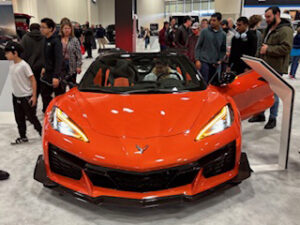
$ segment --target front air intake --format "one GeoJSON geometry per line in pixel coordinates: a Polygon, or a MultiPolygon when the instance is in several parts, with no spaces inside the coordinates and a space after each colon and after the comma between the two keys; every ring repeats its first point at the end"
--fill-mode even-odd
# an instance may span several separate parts
{"type": "Polygon", "coordinates": [[[49,144],[48,153],[49,151],[49,159],[50,167],[51,171],[57,174],[77,180],[80,180],[82,176],[82,168],[84,167],[85,163],[84,161],[58,148],[53,145],[49,144]]]}

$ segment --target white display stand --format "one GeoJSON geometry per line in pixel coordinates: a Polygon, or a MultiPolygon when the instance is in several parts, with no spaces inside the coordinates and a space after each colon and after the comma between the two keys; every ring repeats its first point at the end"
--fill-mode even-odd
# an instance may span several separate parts
{"type": "Polygon", "coordinates": [[[278,73],[262,59],[252,57],[248,56],[243,56],[242,59],[254,70],[266,80],[269,84],[274,93],[276,93],[283,103],[283,108],[282,123],[280,141],[280,147],[278,157],[278,163],[270,165],[257,165],[251,166],[254,172],[274,171],[283,170],[287,169],[288,165],[288,160],[289,154],[291,133],[294,103],[295,92],[294,88],[283,79],[279,73],[278,73]]]}
{"type": "Polygon", "coordinates": [[[11,81],[8,76],[9,67],[10,63],[9,61],[1,60],[0,61],[0,124],[10,124],[15,123],[14,115],[13,111],[12,94],[11,81]]]}

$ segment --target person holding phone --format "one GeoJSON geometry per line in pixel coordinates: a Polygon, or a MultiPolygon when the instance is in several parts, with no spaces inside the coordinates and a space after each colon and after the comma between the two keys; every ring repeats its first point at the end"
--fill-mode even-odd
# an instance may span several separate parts
{"type": "Polygon", "coordinates": [[[10,41],[5,47],[5,54],[6,58],[12,62],[9,68],[9,77],[11,78],[13,98],[13,103],[15,119],[17,124],[20,137],[15,140],[11,143],[12,145],[25,143],[29,141],[28,140],[26,134],[26,121],[25,116],[32,123],[35,129],[39,133],[40,137],[42,133],[42,127],[40,122],[37,117],[35,108],[37,101],[37,84],[33,73],[28,63],[27,63],[19,57],[22,54],[23,50],[22,46],[16,42],[10,41]]]}

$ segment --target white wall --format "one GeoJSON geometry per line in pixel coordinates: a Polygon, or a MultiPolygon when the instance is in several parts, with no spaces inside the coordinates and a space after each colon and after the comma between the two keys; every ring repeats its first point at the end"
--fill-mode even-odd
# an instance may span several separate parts
{"type": "MultiPolygon", "coordinates": [[[[34,16],[31,22],[39,22],[42,18],[47,17],[54,19],[56,23],[60,22],[61,18],[66,17],[70,18],[72,21],[76,21],[82,24],[89,20],[91,24],[101,24],[104,26],[115,24],[115,0],[98,0],[96,4],[92,3],[91,0],[13,0],[15,12],[24,13],[34,16]]],[[[151,23],[159,23],[161,28],[165,19],[164,16],[164,0],[137,0],[137,11],[139,19],[139,26],[149,27],[151,23]]]]}
{"type": "Polygon", "coordinates": [[[98,0],[96,4],[92,3],[91,0],[13,0],[13,3],[15,12],[28,14],[33,15],[32,22],[38,22],[45,17],[49,17],[53,19],[58,23],[60,22],[61,18],[66,17],[70,18],[73,21],[80,22],[78,23],[83,24],[87,21],[90,21],[90,24],[98,24],[102,20],[108,23],[114,23],[114,0],[98,0]],[[102,16],[102,19],[99,17],[102,16]]]}
{"type": "Polygon", "coordinates": [[[99,22],[99,12],[98,8],[100,4],[99,2],[100,2],[99,0],[95,3],[91,3],[93,2],[91,0],[87,0],[88,2],[88,6],[90,10],[90,15],[89,13],[90,17],[88,19],[90,22],[90,24],[98,24],[99,22]]]}
{"type": "Polygon", "coordinates": [[[96,1],[99,2],[98,7],[99,18],[99,22],[98,23],[103,25],[105,27],[111,24],[115,24],[115,0],[100,0],[96,1]]]}
{"type": "Polygon", "coordinates": [[[139,22],[139,26],[147,27],[149,28],[151,23],[159,23],[159,29],[161,29],[163,25],[164,19],[165,21],[164,14],[164,0],[137,0],[137,11],[139,22]]]}
{"type": "Polygon", "coordinates": [[[86,0],[42,0],[44,1],[39,1],[38,6],[38,16],[41,20],[42,17],[49,17],[54,19],[56,23],[59,23],[62,18],[65,17],[69,18],[73,21],[76,21],[80,23],[85,23],[88,19],[88,13],[87,4],[86,0]]]}
{"type": "Polygon", "coordinates": [[[222,13],[224,18],[233,17],[233,19],[237,19],[240,16],[241,8],[242,1],[240,0],[215,0],[215,10],[216,12],[220,12],[222,13]]]}

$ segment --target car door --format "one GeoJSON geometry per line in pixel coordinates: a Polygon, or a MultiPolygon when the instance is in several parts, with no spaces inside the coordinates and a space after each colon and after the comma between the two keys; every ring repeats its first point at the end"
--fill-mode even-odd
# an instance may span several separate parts
{"type": "Polygon", "coordinates": [[[244,73],[237,76],[235,80],[230,84],[221,87],[217,87],[220,92],[227,95],[231,96],[234,100],[240,112],[241,119],[244,120],[254,115],[264,111],[272,106],[274,102],[274,94],[269,85],[267,81],[266,81],[256,72],[253,70],[244,73]]]}

